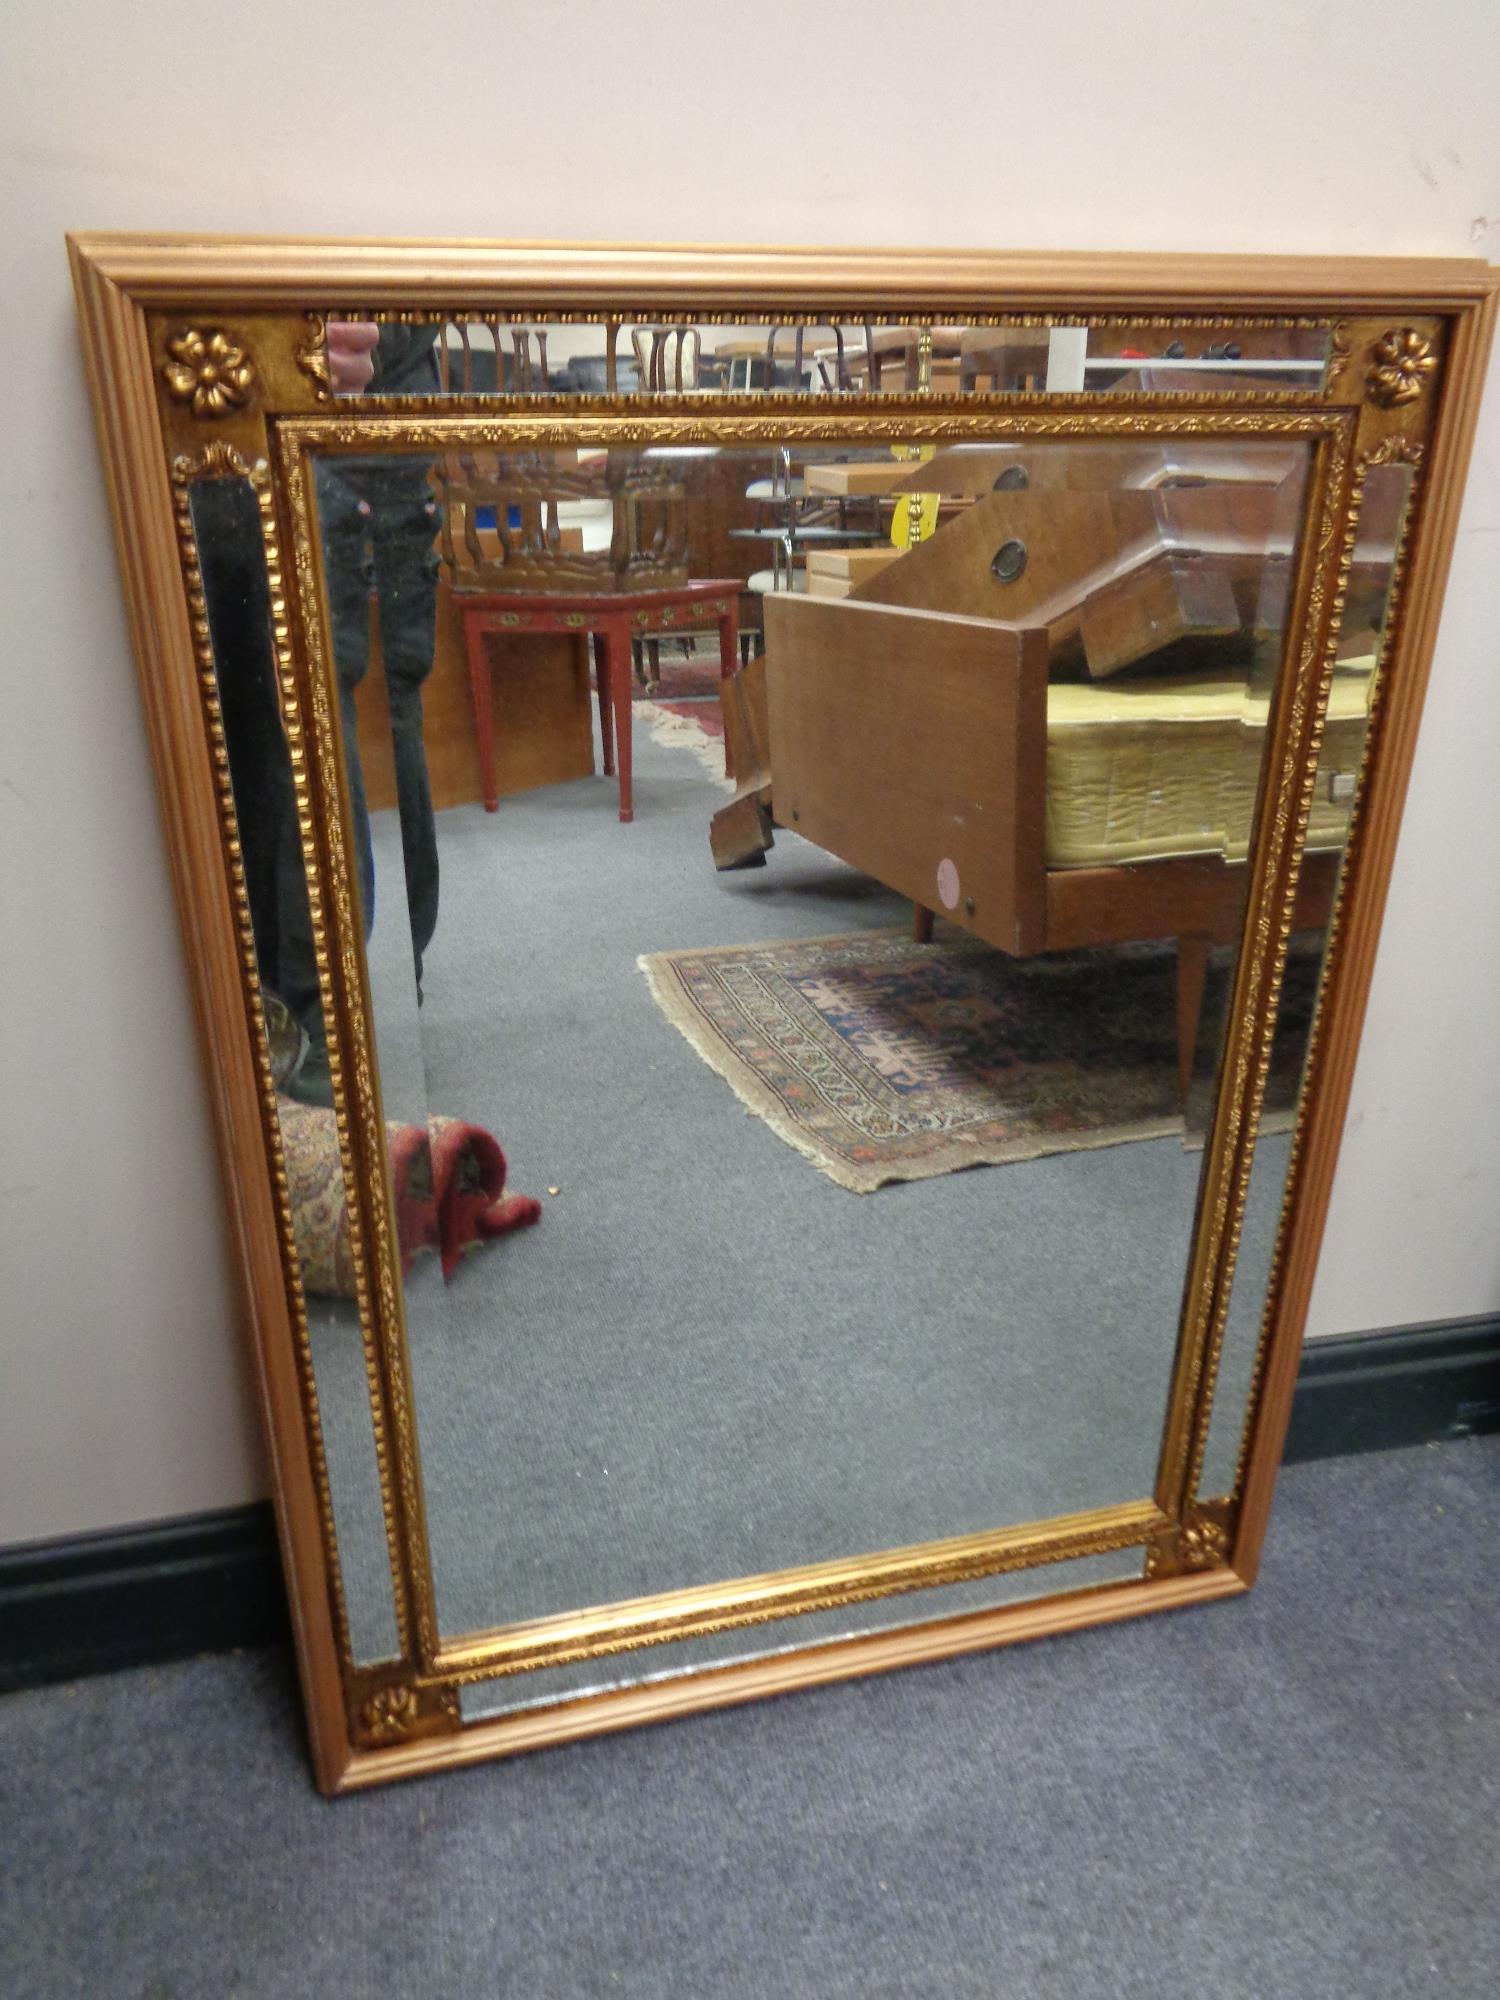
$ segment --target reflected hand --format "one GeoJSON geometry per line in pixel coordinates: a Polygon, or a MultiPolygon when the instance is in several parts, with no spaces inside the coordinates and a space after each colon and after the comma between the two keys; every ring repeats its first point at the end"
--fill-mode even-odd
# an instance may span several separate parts
{"type": "Polygon", "coordinates": [[[379,340],[379,328],[371,322],[330,321],[326,325],[326,349],[333,391],[338,394],[362,392],[369,385],[374,373],[373,351],[379,340]]]}

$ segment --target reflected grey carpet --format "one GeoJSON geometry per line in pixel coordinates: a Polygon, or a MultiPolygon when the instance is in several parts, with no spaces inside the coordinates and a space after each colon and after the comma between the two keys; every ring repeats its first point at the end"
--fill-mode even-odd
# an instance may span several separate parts
{"type": "Polygon", "coordinates": [[[982,2000],[1395,2000],[1489,2000],[1500,1960],[1500,1606],[1493,1565],[1500,1534],[1500,1438],[1295,1468],[1284,1477],[1262,1582],[1248,1600],[724,1712],[328,1804],[311,1793],[283,1656],[204,1660],[0,1700],[0,1990],[11,2000],[391,1999],[488,2000],[924,2000],[958,1994],[982,2000]]]}
{"type": "MultiPolygon", "coordinates": [[[[446,1288],[429,1258],[412,1278],[407,1304],[441,1620],[448,1634],[621,1597],[994,1527],[1145,1495],[1154,1477],[1201,1156],[1173,1138],[977,1171],[855,1196],[833,1185],[747,1112],[662,1016],[636,963],[641,953],[883,928],[909,920],[909,907],[793,835],[781,834],[765,870],[717,876],[708,857],[707,819],[725,794],[694,756],[636,731],[636,822],[617,823],[612,780],[582,781],[439,815],[443,904],[417,1011],[400,895],[395,815],[377,815],[377,920],[370,953],[388,1115],[420,1119],[426,1107],[486,1124],[506,1147],[514,1186],[545,1201],[540,1225],[470,1256],[446,1288]]],[[[320,1306],[313,1337],[362,1656],[384,1651],[391,1621],[362,1364],[351,1312],[320,1306]]],[[[1288,1142],[1265,1139],[1242,1254],[1266,1261],[1288,1142]]],[[[1227,1366],[1243,1381],[1257,1317],[1252,1286],[1236,1297],[1227,1366]]],[[[1216,1442],[1227,1484],[1234,1465],[1235,1423],[1216,1442]]]]}

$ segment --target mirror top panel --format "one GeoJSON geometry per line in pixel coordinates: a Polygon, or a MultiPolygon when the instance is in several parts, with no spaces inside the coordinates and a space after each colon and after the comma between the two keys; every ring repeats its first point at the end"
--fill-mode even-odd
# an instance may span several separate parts
{"type": "Polygon", "coordinates": [[[1115,318],[1078,325],[1046,317],[949,321],[927,317],[818,320],[805,314],[734,322],[677,315],[648,319],[531,320],[509,315],[464,314],[442,320],[385,320],[372,351],[361,323],[330,314],[325,327],[334,390],[339,395],[503,397],[532,401],[669,396],[722,401],[741,398],[822,399],[921,396],[964,399],[1000,396],[1316,394],[1324,388],[1334,347],[1334,326],[1319,318],[1115,318]]]}

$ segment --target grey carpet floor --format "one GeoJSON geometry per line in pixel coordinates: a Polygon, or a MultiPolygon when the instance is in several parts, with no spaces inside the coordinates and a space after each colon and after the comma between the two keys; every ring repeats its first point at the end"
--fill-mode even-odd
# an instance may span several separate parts
{"type": "MultiPolygon", "coordinates": [[[[400,841],[393,813],[376,816],[377,916],[369,953],[388,1115],[420,1120],[428,1110],[476,1119],[502,1138],[515,1186],[545,1199],[541,1225],[470,1256],[446,1287],[430,1258],[416,1268],[406,1298],[440,1620],[450,1635],[563,1609],[1124,1502],[1151,1490],[1171,1367],[1201,1155],[1174,1138],[973,1171],[856,1196],[834,1185],[743,1108],[656,1008],[636,963],[642,953],[907,925],[910,906],[787,833],[762,871],[717,876],[708,860],[707,820],[726,794],[690,752],[660,745],[637,726],[637,821],[618,825],[612,781],[579,782],[439,815],[443,905],[417,1010],[399,883],[400,841]]],[[[321,1304],[314,1316],[315,1351],[360,1656],[388,1652],[391,1623],[363,1370],[352,1312],[321,1304]]],[[[1212,1466],[1229,1486],[1259,1307],[1257,1284],[1237,1287],[1212,1466]]],[[[1247,1267],[1267,1262],[1288,1141],[1263,1139],[1243,1243],[1247,1267]]]]}
{"type": "Polygon", "coordinates": [[[327,1804],[311,1793],[285,1657],[214,1658],[10,1697],[0,1707],[0,1987],[9,2000],[389,1999],[394,1996],[665,2000],[922,2000],[954,1994],[1039,2000],[1396,2000],[1490,2000],[1500,1957],[1500,1601],[1493,1584],[1500,1529],[1500,1438],[1293,1468],[1281,1484],[1262,1581],[1248,1600],[799,1695],[327,1804]]]}

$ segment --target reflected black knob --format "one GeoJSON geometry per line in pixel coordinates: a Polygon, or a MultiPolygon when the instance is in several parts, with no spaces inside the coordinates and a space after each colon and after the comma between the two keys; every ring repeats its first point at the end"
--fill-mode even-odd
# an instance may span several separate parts
{"type": "Polygon", "coordinates": [[[998,580],[1005,584],[1014,581],[1023,573],[1027,563],[1027,547],[1020,539],[1009,539],[1001,545],[992,560],[992,572],[998,580]]]}

